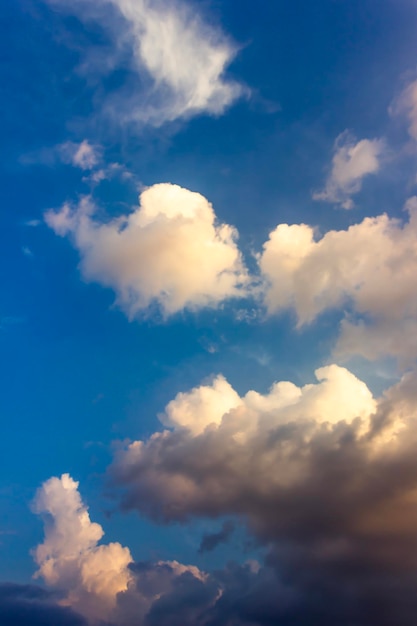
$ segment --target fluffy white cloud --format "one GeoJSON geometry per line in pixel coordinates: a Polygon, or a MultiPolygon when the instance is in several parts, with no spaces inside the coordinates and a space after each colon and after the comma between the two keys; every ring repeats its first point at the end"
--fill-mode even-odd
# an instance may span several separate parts
{"type": "Polygon", "coordinates": [[[210,203],[201,195],[175,185],[166,183],[152,186],[141,193],[139,208],[129,215],[103,223],[94,218],[95,209],[90,198],[84,198],[75,209],[66,204],[59,212],[47,212],[45,218],[48,225],[60,236],[70,235],[81,256],[81,270],[85,278],[113,288],[117,294],[117,301],[131,317],[156,302],[166,316],[187,307],[194,309],[206,306],[216,306],[225,299],[244,294],[247,275],[236,243],[237,231],[229,225],[216,223],[216,216],[210,203]]]}
{"type": "Polygon", "coordinates": [[[132,559],[129,549],[122,547],[120,543],[98,544],[104,534],[101,525],[90,521],[87,507],[83,504],[78,489],[78,483],[65,473],[61,478],[54,477],[45,482],[36,494],[33,506],[35,512],[43,516],[45,523],[45,541],[34,550],[34,558],[39,567],[37,574],[49,585],[67,593],[66,602],[91,619],[107,619],[111,611],[116,607],[117,593],[126,591],[132,578],[128,566],[132,559]]]}
{"type": "Polygon", "coordinates": [[[406,205],[410,220],[404,224],[384,214],[374,218],[368,218],[344,231],[328,231],[318,242],[314,237],[314,229],[304,224],[296,225],[280,224],[270,235],[259,258],[260,269],[265,280],[265,301],[270,314],[291,307],[295,309],[298,319],[298,327],[311,322],[323,311],[333,308],[342,308],[350,312],[342,324],[342,332],[337,350],[345,355],[358,353],[372,359],[387,354],[406,359],[414,358],[417,354],[413,333],[417,319],[417,198],[411,198],[406,205]]]}
{"type": "Polygon", "coordinates": [[[314,199],[341,205],[345,210],[353,207],[352,195],[360,191],[364,177],[379,171],[385,146],[384,141],[380,139],[365,139],[357,141],[346,131],[336,138],[331,170],[323,190],[312,195],[314,199]]]}

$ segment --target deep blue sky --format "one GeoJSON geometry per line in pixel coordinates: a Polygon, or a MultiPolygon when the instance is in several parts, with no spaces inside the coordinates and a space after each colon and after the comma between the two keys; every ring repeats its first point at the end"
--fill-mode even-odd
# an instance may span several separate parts
{"type": "MultiPolygon", "coordinates": [[[[221,371],[241,394],[252,388],[264,393],[275,380],[289,379],[300,385],[312,381],[314,368],[328,361],[340,313],[327,313],[305,331],[295,331],[292,312],[265,320],[237,321],[235,304],[216,311],[182,312],[165,321],[157,317],[128,321],[108,288],[84,282],[78,269],[79,256],[68,241],[57,236],[43,223],[44,212],[89,192],[83,171],[60,161],[53,150],[62,143],[87,141],[101,148],[104,164],[118,162],[135,175],[134,181],[104,180],[94,195],[109,217],[123,214],[137,203],[138,186],[169,182],[203,194],[213,205],[218,219],[239,228],[241,247],[249,265],[272,229],[280,222],[316,224],[322,233],[332,228],[343,229],[369,215],[401,215],[402,204],[412,192],[410,177],[415,161],[396,159],[385,175],[367,178],[351,212],[312,200],[311,192],[323,186],[336,136],[348,129],[358,138],[387,137],[393,150],[406,139],[406,125],[388,114],[389,106],[415,72],[417,61],[417,5],[412,0],[271,0],[260,3],[249,0],[229,0],[191,3],[236,42],[240,49],[227,74],[250,89],[252,95],[237,102],[220,116],[203,115],[154,128],[110,125],[98,115],[102,101],[121,77],[89,79],[74,71],[87,48],[110,45],[100,27],[40,0],[3,0],[0,10],[1,107],[0,116],[0,248],[2,252],[0,306],[1,375],[0,470],[0,580],[28,581],[34,569],[29,550],[41,539],[42,528],[28,506],[38,485],[50,476],[68,472],[80,481],[92,518],[104,525],[108,540],[124,540],[135,556],[173,558],[187,562],[217,563],[218,556],[197,557],[196,552],[201,534],[212,522],[180,531],[174,527],[160,529],[132,514],[106,516],[115,504],[103,496],[103,476],[111,458],[111,441],[149,436],[157,427],[157,415],[174,395],[221,371]]],[[[378,393],[385,383],[359,360],[351,365],[378,393]]],[[[237,306],[250,312],[254,305],[249,300],[237,306]]],[[[235,555],[240,547],[230,546],[230,555],[235,555]]]]}

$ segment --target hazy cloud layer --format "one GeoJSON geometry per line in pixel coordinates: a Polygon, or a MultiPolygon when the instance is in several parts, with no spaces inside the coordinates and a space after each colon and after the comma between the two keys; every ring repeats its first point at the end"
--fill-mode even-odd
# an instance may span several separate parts
{"type": "Polygon", "coordinates": [[[331,170],[323,190],[313,194],[314,200],[320,200],[340,205],[343,209],[351,209],[354,205],[351,196],[360,191],[364,177],[379,171],[381,164],[381,159],[384,153],[385,145],[384,141],[380,139],[365,139],[357,141],[346,131],[336,138],[331,170]]]}
{"type": "Polygon", "coordinates": [[[212,206],[203,196],[178,186],[166,183],[155,185],[142,192],[140,196],[140,206],[130,215],[102,223],[94,215],[95,208],[90,198],[84,198],[74,209],[66,203],[59,212],[49,211],[45,216],[47,224],[60,236],[70,236],[81,257],[81,271],[85,278],[113,288],[117,295],[117,301],[131,317],[157,303],[164,315],[173,314],[185,308],[196,309],[207,306],[216,306],[226,299],[243,294],[247,276],[236,242],[238,232],[228,224],[218,224],[212,206]]]}
{"type": "Polygon", "coordinates": [[[225,71],[237,52],[236,46],[216,27],[207,23],[197,11],[196,6],[180,0],[106,0],[99,4],[92,0],[45,0],[54,7],[63,7],[87,22],[96,22],[102,25],[112,41],[112,45],[99,50],[91,47],[79,69],[82,73],[96,78],[122,68],[129,74],[126,83],[107,97],[104,103],[104,109],[117,123],[134,122],[159,126],[163,123],[200,114],[221,115],[245,90],[239,84],[225,77],[225,71]]]}
{"type": "Polygon", "coordinates": [[[359,354],[371,360],[387,354],[406,360],[416,358],[417,348],[415,331],[417,319],[417,198],[413,197],[405,204],[410,219],[405,223],[384,214],[374,218],[367,218],[343,231],[329,231],[320,239],[316,241],[314,229],[306,224],[291,225],[281,223],[270,235],[259,258],[259,265],[265,281],[265,301],[270,314],[289,308],[294,308],[298,319],[298,327],[311,322],[321,313],[329,309],[341,309],[346,311],[346,318],[343,322],[337,352],[344,355],[359,354]]]}

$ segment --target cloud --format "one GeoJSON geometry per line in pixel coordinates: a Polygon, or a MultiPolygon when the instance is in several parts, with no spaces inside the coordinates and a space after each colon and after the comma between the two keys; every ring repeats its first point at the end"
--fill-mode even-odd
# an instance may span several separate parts
{"type": "MultiPolygon", "coordinates": [[[[85,171],[92,170],[100,163],[101,157],[101,150],[99,146],[91,144],[88,140],[84,139],[83,141],[79,142],[68,141],[51,147],[45,147],[36,151],[24,154],[20,158],[20,162],[25,165],[40,165],[53,166],[58,162],[62,162],[85,171]]],[[[25,222],[25,226],[37,226],[40,222],[37,220],[30,220],[25,222]]]]}
{"type": "Polygon", "coordinates": [[[313,199],[339,204],[346,209],[350,209],[354,206],[351,196],[355,194],[361,190],[363,177],[380,171],[381,159],[384,153],[385,147],[384,141],[380,139],[365,139],[358,141],[346,131],[336,138],[331,170],[323,190],[313,194],[313,199]]]}
{"type": "Polygon", "coordinates": [[[58,146],[58,151],[60,156],[63,161],[83,170],[91,170],[96,166],[100,159],[99,153],[97,147],[93,147],[87,140],[84,140],[80,143],[76,143],[69,141],[58,146]]]}
{"type": "Polygon", "coordinates": [[[68,607],[58,606],[57,599],[52,593],[33,585],[21,585],[9,583],[0,583],[0,623],[4,626],[58,626],[86,626],[86,623],[82,616],[75,613],[68,607]]]}
{"type": "Polygon", "coordinates": [[[98,544],[104,534],[100,525],[90,521],[88,511],[81,499],[78,489],[78,483],[65,473],[61,478],[54,477],[45,482],[37,492],[33,505],[34,511],[43,516],[45,525],[45,541],[34,550],[34,558],[39,567],[36,576],[42,577],[48,585],[66,592],[68,604],[90,619],[107,619],[116,605],[117,594],[126,590],[131,579],[131,575],[128,566],[132,559],[129,549],[122,547],[120,543],[98,544]]]}
{"type": "Polygon", "coordinates": [[[217,516],[252,512],[255,517],[264,515],[262,500],[272,498],[274,493],[293,488],[308,475],[309,449],[316,436],[326,438],[343,432],[349,424],[354,433],[357,428],[368,429],[371,416],[376,411],[376,403],[366,385],[344,368],[333,365],[316,370],[318,383],[300,387],[286,381],[275,383],[266,395],[251,390],[236,404],[219,415],[219,405],[215,391],[219,381],[226,382],[222,377],[215,378],[212,384],[213,394],[207,393],[207,385],[176,396],[159,419],[166,424],[165,414],[172,411],[172,405],[176,404],[177,411],[183,413],[182,419],[177,418],[173,429],[156,433],[146,442],[136,441],[120,451],[111,470],[112,476],[125,487],[124,505],[128,508],[138,508],[156,519],[171,520],[185,520],[191,515],[217,516]],[[196,410],[196,396],[205,404],[202,410],[196,410]],[[259,499],[260,512],[252,511],[255,499],[259,499]],[[205,430],[201,428],[200,413],[205,413],[205,430]]]}
{"type": "Polygon", "coordinates": [[[299,327],[314,320],[319,314],[329,309],[345,309],[346,317],[341,326],[341,336],[336,350],[341,355],[359,354],[371,360],[387,354],[409,361],[417,356],[416,344],[413,333],[417,320],[417,198],[410,198],[406,205],[410,221],[403,223],[384,214],[373,218],[367,218],[345,230],[327,232],[320,240],[315,240],[313,228],[304,224],[295,225],[281,224],[270,234],[259,258],[259,265],[265,281],[265,303],[270,314],[289,308],[295,309],[299,327]]]}
{"type": "Polygon", "coordinates": [[[390,108],[390,112],[394,115],[404,115],[407,117],[409,124],[409,135],[417,142],[417,80],[410,82],[390,108]]]}
{"type": "MultiPolygon", "coordinates": [[[[196,517],[236,516],[267,550],[266,564],[254,572],[237,568],[232,577],[227,570],[213,574],[223,591],[210,611],[209,625],[244,624],[332,624],[367,626],[393,626],[398,623],[412,625],[417,604],[414,593],[417,570],[416,554],[417,492],[416,426],[417,372],[411,372],[376,401],[365,384],[344,368],[332,365],[315,372],[320,381],[300,388],[288,382],[276,383],[265,396],[251,390],[241,400],[241,404],[225,413],[221,422],[216,416],[203,432],[188,427],[189,416],[171,430],[157,432],[145,441],[134,442],[117,454],[111,473],[113,480],[123,488],[123,506],[164,522],[183,521],[196,517]]],[[[215,402],[207,395],[208,411],[215,402]]],[[[189,402],[196,394],[192,389],[189,402]]]]}
{"type": "Polygon", "coordinates": [[[221,544],[227,542],[233,532],[235,528],[235,524],[230,520],[226,520],[223,524],[221,528],[218,532],[214,533],[205,533],[202,538],[200,545],[199,552],[202,553],[211,551],[217,548],[221,544]]]}
{"type": "Polygon", "coordinates": [[[80,0],[76,2],[65,0],[47,0],[53,5],[63,6],[76,13],[87,22],[93,20],[101,24],[113,40],[113,48],[87,55],[81,69],[87,74],[107,73],[121,67],[129,73],[129,80],[119,91],[111,93],[104,105],[105,110],[117,122],[136,122],[158,126],[166,122],[201,114],[220,115],[238,98],[244,93],[243,87],[236,82],[225,78],[225,72],[237,52],[236,46],[216,27],[206,22],[193,5],[179,0],[108,0],[99,6],[92,0],[80,0]]]}
{"type": "MultiPolygon", "coordinates": [[[[45,620],[42,624],[56,623],[83,626],[85,617],[89,624],[102,624],[118,626],[148,626],[152,624],[192,626],[200,622],[199,615],[214,604],[219,594],[219,584],[195,566],[182,564],[176,561],[159,561],[155,563],[133,562],[129,549],[123,547],[118,543],[98,544],[104,533],[100,525],[90,521],[88,511],[80,496],[77,483],[67,473],[59,478],[53,477],[46,481],[38,491],[34,503],[34,511],[43,516],[45,523],[45,539],[33,553],[39,568],[35,577],[42,577],[47,585],[55,589],[59,595],[54,596],[36,587],[29,587],[22,590],[15,586],[0,586],[0,617],[3,612],[14,615],[17,611],[6,611],[10,604],[14,606],[16,597],[28,597],[22,609],[31,608],[35,617],[38,612],[43,616],[51,614],[57,621],[52,622],[45,620]],[[62,608],[57,602],[77,611],[77,615],[67,608],[62,608]],[[2,591],[7,600],[2,602],[2,591]],[[172,614],[174,609],[176,614],[175,619],[172,614]]],[[[19,625],[27,622],[10,621],[10,626],[19,625]]]]}
{"type": "Polygon", "coordinates": [[[85,280],[98,282],[115,290],[118,304],[132,317],[157,303],[164,315],[170,315],[185,308],[196,309],[208,306],[215,307],[226,299],[244,294],[247,275],[236,243],[237,231],[227,224],[218,224],[212,206],[203,196],[175,185],[166,183],[152,186],[141,193],[139,207],[129,215],[102,223],[94,216],[95,208],[90,197],[84,198],[75,209],[66,204],[58,212],[48,211],[45,216],[47,224],[60,236],[70,235],[81,256],[81,270],[85,280]]]}

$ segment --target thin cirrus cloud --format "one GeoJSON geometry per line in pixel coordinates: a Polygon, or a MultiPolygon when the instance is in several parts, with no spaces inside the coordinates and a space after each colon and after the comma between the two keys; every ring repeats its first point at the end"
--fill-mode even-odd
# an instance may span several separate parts
{"type": "Polygon", "coordinates": [[[108,0],[98,5],[92,0],[45,0],[53,6],[62,7],[86,20],[94,20],[104,28],[112,40],[112,46],[102,51],[90,51],[78,69],[88,76],[109,73],[119,67],[129,72],[129,80],[117,91],[108,93],[103,106],[104,112],[112,117],[117,123],[134,122],[156,126],[182,118],[188,118],[199,114],[220,115],[248,90],[235,81],[225,76],[227,68],[237,53],[237,47],[219,28],[206,22],[196,11],[181,0],[170,2],[166,0],[108,0]]]}
{"type": "MultiPolygon", "coordinates": [[[[248,531],[268,550],[267,561],[269,569],[261,567],[256,576],[264,584],[264,593],[247,581],[245,591],[236,583],[223,586],[223,594],[211,611],[212,616],[221,608],[219,619],[208,624],[245,624],[245,597],[252,599],[247,605],[255,624],[311,624],[311,616],[323,624],[391,625],[397,621],[412,626],[416,607],[413,591],[417,568],[414,555],[417,547],[415,496],[417,486],[416,431],[415,427],[416,373],[410,373],[376,400],[365,384],[344,368],[333,365],[316,371],[318,382],[300,388],[289,382],[277,382],[266,395],[250,391],[219,420],[217,398],[206,394],[206,427],[195,429],[193,424],[196,390],[189,392],[190,407],[186,406],[186,393],[178,399],[184,415],[171,430],[157,432],[147,440],[134,442],[118,452],[110,475],[123,490],[122,507],[136,510],[162,523],[181,522],[200,517],[236,516],[247,525],[248,531]],[[235,622],[229,622],[230,600],[234,597],[235,622]],[[213,405],[213,420],[208,416],[213,405]]],[[[242,583],[241,572],[235,577],[242,583]]],[[[217,572],[218,579],[227,575],[217,572]]]]}
{"type": "Polygon", "coordinates": [[[186,308],[195,309],[217,306],[226,299],[245,294],[248,276],[236,243],[237,231],[228,224],[218,224],[211,204],[201,195],[169,183],[153,185],[141,193],[139,207],[128,216],[101,223],[94,215],[95,208],[91,198],[85,197],[74,209],[66,204],[58,212],[48,211],[45,216],[46,222],[58,235],[71,237],[81,256],[81,271],[86,280],[95,281],[115,289],[118,303],[131,318],[156,304],[165,317],[186,308]]]}
{"type": "Polygon", "coordinates": [[[270,314],[292,308],[296,313],[299,327],[312,322],[320,314],[329,309],[341,309],[347,312],[341,326],[341,333],[336,350],[342,356],[357,354],[369,359],[375,359],[388,354],[406,361],[414,359],[417,354],[416,332],[417,322],[417,197],[408,199],[405,207],[409,218],[405,223],[384,214],[373,218],[367,218],[345,230],[327,232],[320,240],[315,240],[313,227],[303,224],[281,224],[271,233],[258,259],[261,272],[265,280],[264,289],[265,303],[270,314]]]}
{"type": "Polygon", "coordinates": [[[343,209],[352,209],[354,205],[352,196],[361,190],[363,179],[368,175],[377,173],[381,166],[381,162],[385,149],[385,142],[381,139],[363,139],[358,141],[348,132],[346,131],[337,137],[334,148],[331,170],[323,190],[313,193],[313,199],[340,205],[343,209]]]}

